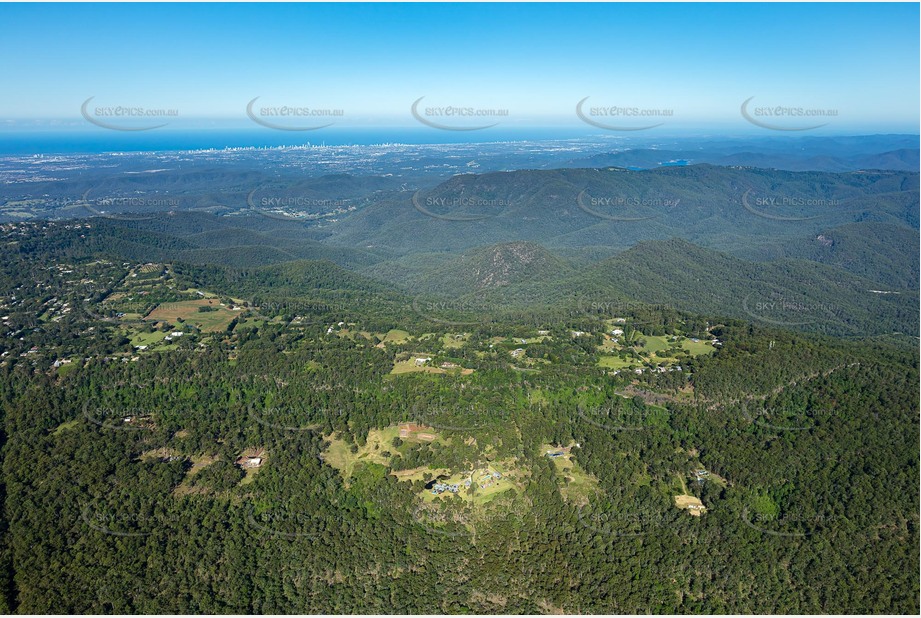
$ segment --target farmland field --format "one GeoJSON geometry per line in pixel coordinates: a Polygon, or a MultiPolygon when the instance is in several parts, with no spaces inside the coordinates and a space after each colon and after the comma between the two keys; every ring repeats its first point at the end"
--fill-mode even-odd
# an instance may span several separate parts
{"type": "Polygon", "coordinates": [[[701,340],[696,342],[689,339],[685,339],[681,341],[682,347],[690,354],[695,356],[714,353],[716,349],[711,343],[701,340]]]}
{"type": "Polygon", "coordinates": [[[163,341],[163,340],[167,333],[161,331],[145,332],[133,332],[129,331],[127,335],[129,338],[132,346],[150,346],[163,341]]]}
{"type": "Polygon", "coordinates": [[[395,344],[401,344],[410,340],[410,333],[404,330],[396,329],[392,329],[383,336],[381,343],[384,344],[390,343],[395,344]]]}
{"type": "Polygon", "coordinates": [[[621,369],[639,366],[641,363],[633,359],[623,359],[619,356],[600,356],[598,364],[601,367],[613,369],[621,369]]]}
{"type": "Polygon", "coordinates": [[[662,336],[640,335],[641,339],[646,340],[643,349],[648,352],[653,353],[668,349],[670,342],[666,336],[662,336]]]}
{"type": "Polygon", "coordinates": [[[144,320],[164,321],[174,325],[184,322],[195,325],[203,331],[210,332],[224,330],[239,313],[222,306],[217,298],[200,299],[165,303],[158,306],[146,316],[144,320]],[[212,307],[216,310],[203,312],[199,311],[199,307],[212,307]]]}

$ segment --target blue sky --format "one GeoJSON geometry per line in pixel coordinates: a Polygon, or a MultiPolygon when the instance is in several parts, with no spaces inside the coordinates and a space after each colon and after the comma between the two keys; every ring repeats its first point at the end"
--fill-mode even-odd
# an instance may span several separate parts
{"type": "Polygon", "coordinates": [[[741,102],[754,95],[757,104],[813,107],[838,111],[833,125],[843,131],[918,131],[919,87],[919,8],[917,4],[821,4],[528,4],[479,5],[475,4],[312,4],[20,5],[0,4],[0,84],[0,119],[53,119],[80,124],[79,106],[92,95],[96,104],[177,109],[183,122],[202,118],[246,121],[245,104],[259,95],[260,103],[344,110],[340,125],[413,123],[408,106],[424,95],[426,105],[450,105],[509,110],[506,125],[576,124],[575,103],[588,96],[591,104],[672,110],[671,126],[739,127],[741,102]]]}

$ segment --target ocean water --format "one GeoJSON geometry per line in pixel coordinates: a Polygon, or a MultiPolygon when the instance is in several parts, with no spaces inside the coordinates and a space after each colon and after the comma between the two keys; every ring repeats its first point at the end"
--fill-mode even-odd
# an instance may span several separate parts
{"type": "Polygon", "coordinates": [[[329,129],[307,132],[274,131],[267,129],[200,129],[178,130],[165,128],[135,133],[102,129],[32,130],[0,130],[0,155],[104,153],[102,152],[150,152],[237,148],[261,148],[308,145],[367,145],[392,143],[415,144],[481,143],[511,141],[528,141],[595,138],[617,140],[616,136],[578,128],[497,128],[466,132],[407,127],[354,129],[329,129]]]}

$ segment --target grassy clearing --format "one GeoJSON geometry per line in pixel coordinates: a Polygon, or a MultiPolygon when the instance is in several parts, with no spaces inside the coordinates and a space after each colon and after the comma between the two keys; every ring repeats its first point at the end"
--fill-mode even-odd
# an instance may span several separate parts
{"type": "Polygon", "coordinates": [[[142,313],[129,311],[123,311],[121,316],[117,319],[121,322],[137,322],[143,319],[144,315],[142,313]]]}
{"type": "Polygon", "coordinates": [[[684,494],[686,495],[678,495],[674,496],[675,504],[677,508],[684,509],[688,511],[693,516],[699,517],[706,512],[706,508],[703,505],[700,499],[694,496],[684,494]]]}
{"type": "MultiPolygon", "coordinates": [[[[346,338],[354,342],[359,341],[359,338],[367,340],[372,340],[375,335],[367,331],[361,331],[353,330],[347,327],[341,327],[334,331],[334,333],[341,338],[346,338]]],[[[386,336],[383,334],[376,334],[380,339],[386,336]]]]}
{"type": "Polygon", "coordinates": [[[461,333],[457,334],[449,333],[442,336],[441,339],[443,346],[448,349],[455,349],[463,347],[469,339],[470,333],[461,333]]]}
{"type": "MultiPolygon", "coordinates": [[[[701,340],[696,342],[682,336],[675,337],[668,335],[638,335],[644,344],[633,349],[637,352],[647,361],[659,364],[675,364],[682,353],[694,356],[713,353],[715,349],[710,342],[701,340]],[[669,349],[675,350],[676,346],[679,350],[668,354],[669,349]]],[[[604,355],[599,358],[599,367],[618,370],[628,368],[637,368],[643,363],[633,359],[625,360],[612,354],[626,347],[605,333],[603,342],[599,349],[604,355]]]]}
{"type": "Polygon", "coordinates": [[[222,306],[217,298],[201,298],[203,299],[164,303],[158,306],[146,316],[145,320],[163,321],[174,325],[178,324],[180,319],[187,323],[195,325],[203,331],[217,331],[224,330],[239,313],[222,306]],[[215,311],[200,312],[199,307],[213,307],[215,311]]]}
{"type": "Polygon", "coordinates": [[[696,342],[692,341],[689,339],[685,339],[681,341],[682,347],[691,355],[696,356],[715,353],[716,349],[710,342],[701,340],[696,342]]]}
{"type": "Polygon", "coordinates": [[[667,336],[661,336],[639,335],[645,342],[641,349],[650,354],[666,350],[670,347],[671,342],[667,336]]]}
{"type": "Polygon", "coordinates": [[[670,336],[651,336],[643,335],[642,337],[646,342],[642,349],[652,355],[653,354],[667,349],[675,344],[679,345],[683,351],[693,356],[715,353],[715,347],[708,341],[701,340],[693,341],[685,337],[678,337],[677,341],[672,341],[670,336]]]}
{"type": "Polygon", "coordinates": [[[219,457],[215,455],[211,455],[201,454],[190,458],[192,464],[187,474],[186,478],[192,477],[208,466],[218,461],[219,457]]]}
{"type": "Polygon", "coordinates": [[[416,468],[390,472],[390,474],[397,478],[400,481],[406,481],[410,482],[418,480],[425,480],[426,474],[428,474],[432,477],[448,474],[451,471],[445,468],[433,469],[427,466],[423,466],[416,468]]]}
{"type": "Polygon", "coordinates": [[[140,332],[132,330],[127,330],[126,335],[130,341],[132,346],[136,347],[141,345],[148,346],[152,346],[163,341],[167,333],[159,331],[149,332],[140,332]]]}
{"type": "Polygon", "coordinates": [[[623,359],[619,356],[601,356],[599,359],[598,366],[600,367],[618,370],[621,369],[636,367],[640,365],[640,363],[634,359],[623,359]]]}
{"type": "Polygon", "coordinates": [[[400,344],[408,342],[411,338],[410,333],[404,330],[392,329],[382,336],[380,345],[382,346],[388,344],[400,344]]]}
{"type": "MultiPolygon", "coordinates": [[[[347,479],[353,475],[356,466],[360,463],[374,463],[388,467],[394,456],[400,456],[399,450],[392,445],[393,438],[400,437],[400,426],[391,426],[383,429],[376,429],[369,431],[365,444],[352,453],[352,446],[335,434],[324,438],[330,443],[329,448],[323,453],[322,458],[324,462],[336,469],[347,479]]],[[[411,435],[401,439],[411,441],[415,439],[411,435]]]]}
{"type": "Polygon", "coordinates": [[[541,445],[540,455],[546,456],[546,452],[553,452],[564,451],[563,455],[550,459],[555,471],[562,481],[560,488],[560,493],[565,500],[583,506],[589,503],[590,498],[599,492],[599,485],[596,478],[581,468],[570,451],[546,443],[541,445]]]}
{"type": "MultiPolygon", "coordinates": [[[[333,334],[342,338],[346,338],[357,344],[361,344],[366,341],[370,342],[378,339],[377,347],[384,348],[384,340],[387,339],[389,333],[374,333],[370,331],[350,328],[353,324],[340,327],[333,325],[333,334]]],[[[394,334],[394,339],[390,343],[397,343],[401,341],[398,333],[404,333],[407,331],[389,331],[394,334]]]]}
{"type": "Polygon", "coordinates": [[[677,479],[681,489],[679,494],[674,496],[675,504],[677,508],[687,510],[693,516],[698,517],[706,512],[706,509],[703,505],[701,500],[688,492],[684,478],[679,475],[677,479]]]}
{"type": "Polygon", "coordinates": [[[539,336],[523,338],[517,338],[513,337],[508,339],[508,341],[516,345],[525,345],[529,344],[540,343],[546,340],[552,340],[552,337],[548,335],[539,335],[539,336]]]}
{"type": "Polygon", "coordinates": [[[390,373],[395,375],[399,374],[414,373],[422,372],[420,373],[442,374],[446,373],[446,370],[428,364],[420,365],[416,363],[416,357],[412,357],[403,361],[396,361],[393,368],[390,373]]]}
{"type": "MultiPolygon", "coordinates": [[[[179,496],[183,496],[193,494],[201,494],[207,491],[203,488],[193,486],[191,479],[205,468],[219,460],[219,456],[213,455],[201,454],[190,458],[192,464],[185,477],[181,483],[173,490],[174,495],[179,496]]],[[[167,449],[159,449],[156,451],[151,451],[151,453],[157,452],[161,450],[165,451],[167,449]]]]}
{"type": "Polygon", "coordinates": [[[68,430],[76,427],[80,423],[80,418],[62,423],[53,431],[53,435],[59,435],[68,430]]]}
{"type": "Polygon", "coordinates": [[[603,333],[603,339],[602,344],[599,349],[604,352],[615,352],[620,350],[624,347],[615,341],[609,334],[603,333]]]}
{"type": "Polygon", "coordinates": [[[57,372],[58,376],[63,377],[77,369],[78,365],[75,363],[66,363],[68,364],[63,364],[57,368],[57,372]]]}

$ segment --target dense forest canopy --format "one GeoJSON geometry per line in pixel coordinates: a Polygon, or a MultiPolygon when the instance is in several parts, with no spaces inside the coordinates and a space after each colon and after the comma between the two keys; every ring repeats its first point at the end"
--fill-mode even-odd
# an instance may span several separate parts
{"type": "MultiPolygon", "coordinates": [[[[112,222],[10,224],[3,231],[0,360],[3,524],[0,535],[4,611],[28,613],[302,613],[381,612],[385,613],[918,612],[918,352],[905,331],[913,326],[897,304],[878,330],[857,332],[865,307],[855,300],[817,328],[795,328],[747,318],[713,303],[690,313],[664,281],[655,284],[658,302],[639,303],[624,284],[633,274],[627,261],[595,271],[566,298],[536,304],[510,280],[502,303],[471,282],[464,298],[439,296],[435,287],[417,295],[327,261],[295,260],[267,267],[137,259],[111,243],[112,222]],[[605,275],[618,296],[596,292],[605,275]]],[[[182,249],[182,239],[138,231],[132,241],[182,249]]],[[[538,265],[566,269],[547,257],[538,265]]]]}

